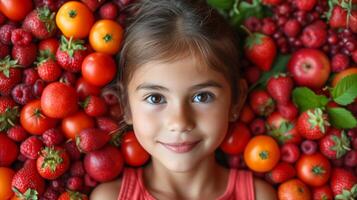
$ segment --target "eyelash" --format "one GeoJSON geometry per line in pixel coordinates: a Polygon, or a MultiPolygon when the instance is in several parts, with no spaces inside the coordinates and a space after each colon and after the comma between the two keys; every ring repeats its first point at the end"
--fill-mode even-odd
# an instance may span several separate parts
{"type": "MultiPolygon", "coordinates": [[[[210,100],[206,100],[205,102],[197,102],[200,103],[208,103],[212,102],[215,98],[215,95],[213,93],[209,92],[201,92],[197,94],[191,99],[193,100],[200,95],[205,94],[203,95],[208,95],[205,97],[209,99],[210,100]]],[[[148,96],[144,98],[144,102],[145,101],[150,104],[156,105],[159,104],[163,104],[167,102],[156,103],[150,102],[150,98],[155,97],[157,97],[162,98],[160,100],[164,99],[163,95],[156,93],[151,93],[153,94],[149,94],[148,96]]]]}

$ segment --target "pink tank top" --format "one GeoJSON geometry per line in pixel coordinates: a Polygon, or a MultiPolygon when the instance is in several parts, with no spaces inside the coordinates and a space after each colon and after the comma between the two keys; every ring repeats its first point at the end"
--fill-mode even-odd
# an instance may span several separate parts
{"type": "MultiPolygon", "coordinates": [[[[230,169],[227,187],[223,195],[222,195],[216,200],[255,200],[253,177],[252,172],[243,170],[230,169]]],[[[125,168],[123,174],[118,200],[156,200],[146,189],[143,182],[142,176],[143,172],[142,168],[135,169],[131,168],[125,168]]]]}

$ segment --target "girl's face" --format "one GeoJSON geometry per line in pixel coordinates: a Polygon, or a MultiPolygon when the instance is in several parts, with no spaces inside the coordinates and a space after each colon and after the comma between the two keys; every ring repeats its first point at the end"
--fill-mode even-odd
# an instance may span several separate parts
{"type": "Polygon", "coordinates": [[[187,57],[171,63],[155,62],[150,62],[140,67],[135,71],[131,80],[128,86],[128,94],[130,109],[130,113],[127,122],[133,125],[134,131],[139,142],[152,156],[153,161],[157,161],[170,170],[180,172],[190,170],[206,159],[211,158],[214,152],[224,138],[228,128],[228,124],[231,106],[231,90],[228,82],[221,73],[215,71],[206,66],[202,66],[192,57],[187,57]]]}

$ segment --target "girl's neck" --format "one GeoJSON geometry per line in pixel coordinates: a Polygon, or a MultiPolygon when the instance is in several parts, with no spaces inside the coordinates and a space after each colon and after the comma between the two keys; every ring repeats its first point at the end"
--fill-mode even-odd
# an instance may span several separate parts
{"type": "Polygon", "coordinates": [[[216,163],[214,155],[213,156],[203,161],[195,168],[186,172],[172,172],[158,162],[153,159],[151,163],[145,167],[143,177],[144,183],[148,191],[155,197],[167,197],[167,199],[215,199],[222,195],[227,187],[229,170],[216,163]],[[209,198],[202,198],[207,197],[209,198]]]}

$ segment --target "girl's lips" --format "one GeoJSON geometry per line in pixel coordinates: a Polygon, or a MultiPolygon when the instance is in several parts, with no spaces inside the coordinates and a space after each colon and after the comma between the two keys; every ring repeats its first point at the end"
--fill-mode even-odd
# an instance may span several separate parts
{"type": "Polygon", "coordinates": [[[162,145],[168,149],[177,153],[184,153],[188,152],[194,148],[200,141],[195,141],[197,142],[192,142],[176,143],[162,143],[160,142],[162,145]]]}

